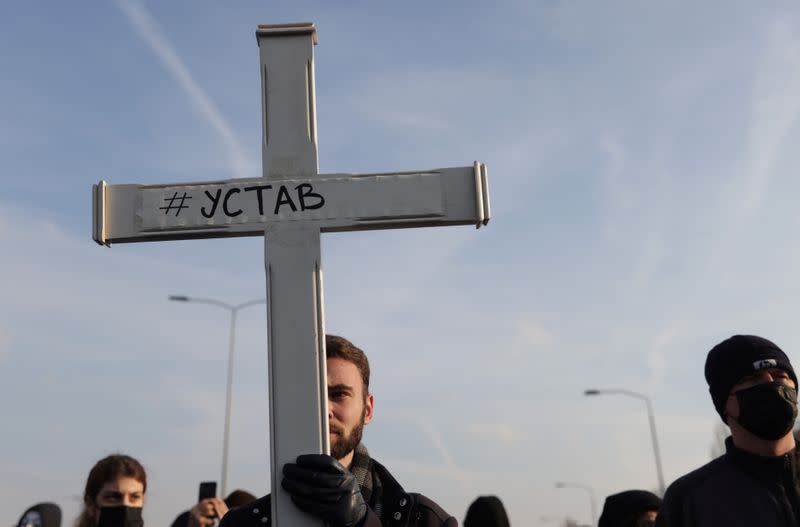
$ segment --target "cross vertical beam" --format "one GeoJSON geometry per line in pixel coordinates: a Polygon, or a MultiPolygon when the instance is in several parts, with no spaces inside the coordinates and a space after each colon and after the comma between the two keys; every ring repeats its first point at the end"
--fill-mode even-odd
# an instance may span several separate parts
{"type": "Polygon", "coordinates": [[[318,174],[316,118],[313,47],[317,41],[314,25],[310,23],[294,24],[260,25],[256,34],[260,50],[262,99],[262,166],[264,178],[273,179],[293,176],[312,176],[318,174]]]}
{"type": "MultiPolygon", "coordinates": [[[[298,455],[317,452],[329,453],[324,317],[319,227],[299,222],[295,225],[272,225],[265,230],[265,258],[268,306],[269,396],[272,525],[276,527],[320,526],[320,521],[296,508],[280,484],[282,466],[288,462],[294,462],[298,455]]],[[[262,99],[262,166],[264,179],[277,182],[292,177],[314,177],[318,175],[314,81],[313,45],[317,42],[314,24],[260,25],[256,33],[260,50],[262,99]]]]}

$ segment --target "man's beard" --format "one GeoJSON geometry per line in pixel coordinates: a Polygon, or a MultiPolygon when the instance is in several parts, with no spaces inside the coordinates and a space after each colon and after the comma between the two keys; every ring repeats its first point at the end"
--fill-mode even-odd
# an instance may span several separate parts
{"type": "Polygon", "coordinates": [[[341,428],[330,428],[336,433],[337,441],[331,441],[331,456],[336,459],[340,460],[352,452],[361,441],[365,422],[366,408],[365,408],[358,424],[354,427],[350,433],[345,435],[341,428]]]}

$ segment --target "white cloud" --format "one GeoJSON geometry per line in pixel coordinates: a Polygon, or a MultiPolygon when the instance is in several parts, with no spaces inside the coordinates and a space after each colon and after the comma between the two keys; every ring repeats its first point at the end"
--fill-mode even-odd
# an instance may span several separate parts
{"type": "Polygon", "coordinates": [[[650,380],[648,384],[652,390],[658,389],[664,382],[667,369],[666,351],[673,342],[676,335],[676,329],[671,327],[665,328],[656,334],[646,354],[647,365],[650,371],[650,380]]]}
{"type": "Polygon", "coordinates": [[[628,205],[630,201],[631,186],[628,182],[624,180],[625,170],[629,162],[629,154],[627,148],[616,134],[606,131],[599,139],[599,146],[601,151],[605,156],[607,165],[602,175],[605,179],[605,184],[607,188],[608,197],[611,199],[621,201],[628,205]]]}
{"type": "Polygon", "coordinates": [[[124,14],[135,31],[145,42],[163,65],[186,93],[199,113],[220,136],[228,148],[233,176],[240,178],[256,176],[253,165],[244,153],[244,149],[233,129],[206,92],[195,80],[186,65],[145,7],[136,0],[116,0],[116,5],[124,14]]]}
{"type": "Polygon", "coordinates": [[[410,473],[422,479],[433,478],[443,480],[449,483],[457,483],[466,485],[479,479],[480,475],[479,473],[463,469],[453,466],[429,464],[419,462],[410,458],[397,458],[392,456],[383,458],[387,467],[391,467],[391,471],[410,473]]]}
{"type": "Polygon", "coordinates": [[[11,343],[12,341],[10,333],[4,328],[0,326],[0,364],[9,356],[11,343]]]}
{"type": "Polygon", "coordinates": [[[513,442],[517,439],[517,435],[514,430],[514,427],[506,423],[471,423],[466,426],[466,432],[478,439],[484,441],[488,444],[498,445],[499,443],[506,444],[513,442]]]}
{"type": "Polygon", "coordinates": [[[438,459],[436,465],[454,470],[459,469],[457,465],[446,441],[432,421],[419,415],[407,416],[392,415],[392,420],[395,425],[399,422],[404,422],[416,428],[427,440],[427,445],[431,451],[437,453],[438,459]]]}
{"type": "Polygon", "coordinates": [[[537,353],[549,352],[556,343],[556,337],[547,329],[543,326],[534,322],[527,320],[521,320],[516,327],[516,333],[511,348],[512,353],[515,355],[537,353]]]}
{"type": "MultiPolygon", "coordinates": [[[[551,141],[551,135],[558,135],[562,128],[555,131],[548,127],[551,111],[540,117],[548,122],[530,121],[525,117],[534,113],[538,106],[529,106],[531,99],[540,98],[544,100],[557,99],[550,91],[550,85],[527,72],[516,78],[503,71],[493,71],[491,75],[477,75],[468,68],[449,67],[445,68],[433,65],[412,70],[390,71],[374,75],[361,81],[343,101],[348,116],[359,116],[374,133],[393,137],[401,144],[414,144],[413,158],[432,167],[445,166],[460,159],[489,161],[487,156],[497,152],[496,161],[506,163],[499,153],[518,150],[519,155],[533,156],[537,151],[537,143],[551,141]],[[491,104],[498,98],[503,98],[503,104],[491,104]],[[508,87],[515,83],[518,88],[510,92],[508,87]],[[448,162],[445,154],[458,157],[448,162]],[[503,124],[495,130],[489,123],[503,124]]],[[[516,170],[503,174],[504,179],[527,180],[530,176],[530,167],[521,170],[517,164],[516,170]]],[[[409,155],[408,151],[386,148],[386,156],[390,162],[405,161],[409,155]]],[[[497,166],[490,164],[490,169],[495,175],[497,166]]]]}
{"type": "Polygon", "coordinates": [[[798,18],[782,16],[768,24],[764,52],[760,64],[757,68],[753,89],[752,112],[752,125],[750,131],[750,159],[746,167],[745,182],[741,192],[743,221],[747,221],[763,202],[766,189],[774,175],[776,161],[783,147],[790,147],[784,141],[800,117],[800,32],[797,28],[798,18]]]}

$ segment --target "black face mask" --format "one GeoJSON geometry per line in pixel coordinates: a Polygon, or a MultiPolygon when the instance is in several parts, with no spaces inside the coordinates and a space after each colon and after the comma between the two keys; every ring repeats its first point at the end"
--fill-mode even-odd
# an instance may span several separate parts
{"type": "Polygon", "coordinates": [[[736,392],[740,412],[737,420],[741,426],[760,438],[773,441],[781,438],[791,431],[798,413],[797,406],[797,390],[779,382],[770,382],[756,385],[736,392]]]}
{"type": "Polygon", "coordinates": [[[113,507],[101,507],[99,518],[98,527],[143,527],[142,512],[142,507],[115,506],[113,507]]]}

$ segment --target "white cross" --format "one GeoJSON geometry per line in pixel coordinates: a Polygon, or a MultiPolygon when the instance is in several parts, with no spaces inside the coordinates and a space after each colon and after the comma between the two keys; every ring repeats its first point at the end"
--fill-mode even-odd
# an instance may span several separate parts
{"type": "Polygon", "coordinates": [[[268,325],[270,452],[273,526],[317,526],[321,523],[293,506],[280,484],[282,466],[304,453],[329,453],[325,344],[320,239],[321,232],[471,224],[479,227],[490,221],[486,166],[476,161],[473,166],[398,173],[372,174],[320,174],[318,170],[313,47],[316,43],[316,30],[312,23],[260,25],[255,33],[260,49],[263,141],[262,145],[263,177],[185,184],[141,185],[107,185],[103,180],[93,188],[94,238],[100,244],[215,237],[264,236],[268,325]]]}

